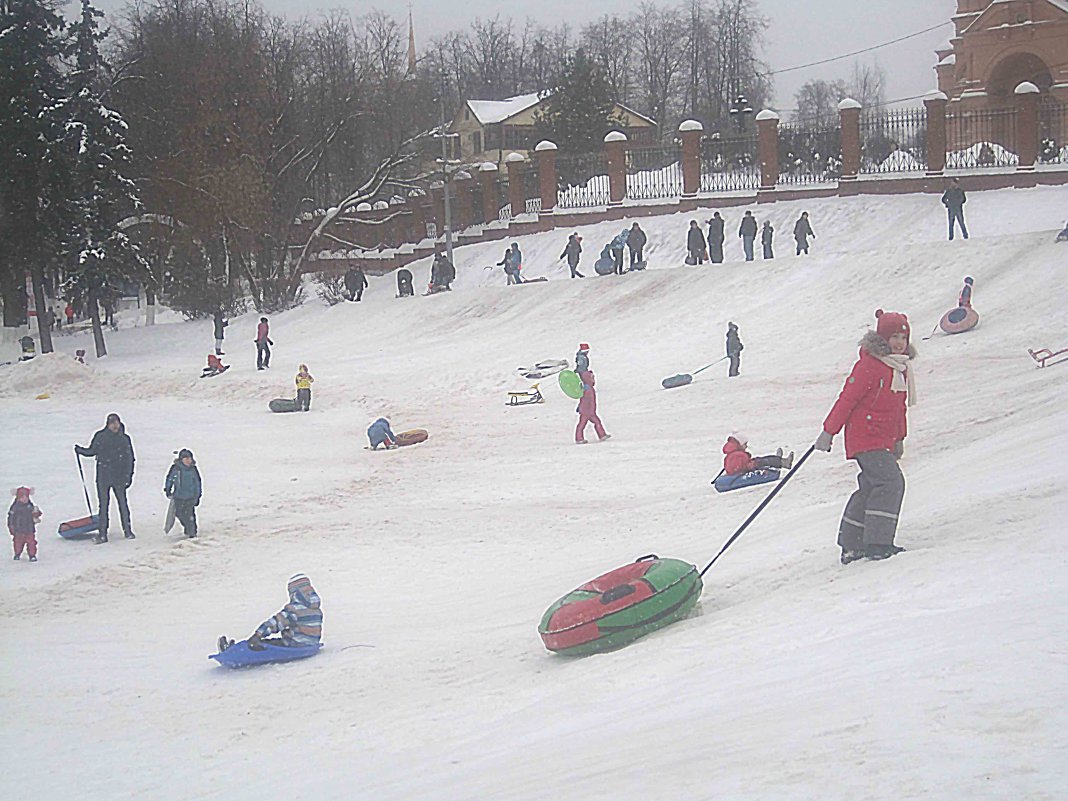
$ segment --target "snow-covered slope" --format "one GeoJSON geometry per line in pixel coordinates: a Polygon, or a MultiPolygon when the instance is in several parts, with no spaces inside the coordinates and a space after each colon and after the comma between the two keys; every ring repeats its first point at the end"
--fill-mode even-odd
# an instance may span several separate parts
{"type": "MultiPolygon", "coordinates": [[[[1057,799],[1068,782],[1068,648],[1064,627],[1068,366],[1036,370],[1025,348],[1066,346],[1064,267],[1068,246],[1054,244],[1068,189],[974,193],[967,207],[973,240],[946,243],[938,197],[859,198],[806,202],[818,237],[810,259],[790,256],[788,232],[801,204],[762,206],[781,233],[776,261],[717,266],[680,268],[687,215],[645,219],[652,269],[641,274],[506,287],[500,270],[484,271],[506,243],[460,248],[456,292],[394,300],[391,278],[374,279],[364,302],[325,309],[317,301],[273,319],[274,368],[254,371],[254,314],[233,322],[226,335],[231,372],[204,382],[195,377],[212,342],[209,322],[121,330],[108,339],[113,356],[83,368],[62,355],[0,369],[0,487],[32,484],[46,513],[39,564],[0,562],[0,603],[6,615],[0,705],[8,725],[0,797],[263,799],[290,796],[391,799],[826,798],[1057,799]],[[707,576],[701,613],[618,652],[576,661],[549,657],[539,645],[536,621],[553,599],[598,573],[652,551],[704,564],[764,496],[761,489],[717,495],[710,488],[726,433],[742,428],[756,451],[808,448],[856,355],[856,343],[879,306],[909,313],[918,350],[918,393],[903,465],[909,484],[898,541],[909,551],[885,563],[837,564],[836,525],[856,472],[840,451],[815,455],[707,576]],[[121,412],[139,454],[132,500],[138,540],[98,546],[61,541],[50,532],[83,506],[71,444],[86,441],[112,409],[121,412]],[[206,660],[219,633],[242,637],[283,602],[286,577],[299,570],[309,573],[324,599],[326,651],[309,662],[232,673],[206,660]],[[571,358],[578,341],[589,341],[609,444],[573,447],[574,407],[548,379],[544,406],[506,408],[505,390],[527,386],[513,368],[545,358],[571,358]],[[206,481],[199,541],[161,536],[163,474],[179,447],[193,448],[206,481]],[[746,347],[739,379],[715,367],[685,389],[663,392],[659,380],[719,358],[728,319],[738,323],[746,347]],[[964,275],[974,275],[981,326],[967,335],[919,341],[953,303],[964,275]],[[380,414],[400,428],[427,427],[432,439],[417,448],[369,454],[363,431],[380,414]],[[265,401],[288,393],[301,360],[316,376],[312,415],[271,415],[265,401]]],[[[560,232],[522,238],[527,274],[562,278],[560,232]]],[[[589,263],[617,223],[582,228],[589,263]]],[[[63,337],[65,354],[87,342],[63,337]]]]}

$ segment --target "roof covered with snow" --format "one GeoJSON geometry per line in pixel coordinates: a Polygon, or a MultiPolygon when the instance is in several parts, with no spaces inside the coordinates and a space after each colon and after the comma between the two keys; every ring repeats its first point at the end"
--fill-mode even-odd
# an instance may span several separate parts
{"type": "Polygon", "coordinates": [[[540,99],[538,92],[514,97],[499,101],[469,100],[468,105],[480,123],[484,125],[499,123],[537,104],[540,99]]]}

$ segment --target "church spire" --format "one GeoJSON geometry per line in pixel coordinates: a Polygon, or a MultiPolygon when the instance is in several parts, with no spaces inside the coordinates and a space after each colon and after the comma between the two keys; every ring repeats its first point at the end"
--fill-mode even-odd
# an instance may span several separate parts
{"type": "Polygon", "coordinates": [[[409,12],[408,51],[408,74],[414,74],[416,67],[416,49],[414,27],[412,5],[411,0],[409,0],[408,8],[409,12]]]}

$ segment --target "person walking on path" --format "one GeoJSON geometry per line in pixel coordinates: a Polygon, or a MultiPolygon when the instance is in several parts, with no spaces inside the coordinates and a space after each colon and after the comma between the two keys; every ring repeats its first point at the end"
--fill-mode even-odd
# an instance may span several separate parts
{"type": "Polygon", "coordinates": [[[845,458],[857,461],[861,471],[858,477],[858,488],[848,500],[839,525],[838,543],[841,548],[841,561],[844,565],[863,557],[880,561],[904,550],[894,544],[905,488],[905,479],[897,461],[903,456],[903,442],[907,435],[906,409],[917,401],[912,363],[916,353],[910,344],[910,326],[905,314],[883,312],[880,308],[876,312],[877,328],[865,334],[860,343],[860,354],[814,445],[815,449],[830,453],[834,436],[845,427],[845,458]]]}
{"type": "Polygon", "coordinates": [[[576,444],[586,444],[585,431],[587,424],[592,422],[598,436],[601,441],[609,439],[611,435],[606,432],[597,413],[597,400],[595,386],[595,377],[593,372],[589,370],[584,370],[578,374],[582,380],[583,393],[576,410],[579,415],[579,419],[575,434],[576,444]]]}
{"type": "Polygon", "coordinates": [[[362,300],[363,291],[369,286],[368,281],[361,267],[357,266],[352,266],[346,273],[344,277],[345,286],[349,296],[349,301],[357,302],[362,300]]]}
{"type": "Polygon", "coordinates": [[[804,211],[795,223],[793,234],[796,244],[796,255],[799,256],[804,252],[807,256],[809,253],[809,248],[808,237],[816,238],[808,218],[808,212],[804,211]]]}
{"type": "Polygon", "coordinates": [[[627,244],[630,254],[630,269],[643,269],[637,265],[644,265],[643,250],[647,242],[647,234],[640,228],[639,223],[634,222],[629,231],[627,239],[627,244]]]}
{"type": "Polygon", "coordinates": [[[198,534],[198,526],[196,516],[196,508],[199,504],[202,496],[202,480],[191,450],[182,448],[179,452],[178,457],[170,468],[165,478],[164,492],[167,498],[173,500],[175,507],[175,516],[182,525],[184,534],[187,538],[196,538],[198,534]]]}
{"type": "Polygon", "coordinates": [[[758,229],[756,220],[751,211],[747,210],[744,215],[739,228],[739,236],[742,238],[745,257],[746,262],[754,260],[754,244],[758,229]]]}
{"type": "Polygon", "coordinates": [[[310,410],[311,396],[311,386],[314,381],[313,377],[310,373],[306,364],[300,364],[298,372],[295,378],[296,390],[297,410],[306,412],[310,410]]]}
{"type": "Polygon", "coordinates": [[[723,246],[725,239],[725,222],[720,213],[716,211],[711,219],[707,220],[708,230],[707,239],[709,256],[712,263],[722,263],[724,259],[723,246]]]}
{"type": "Polygon", "coordinates": [[[257,329],[257,333],[255,341],[257,346],[257,369],[262,370],[270,367],[271,347],[274,343],[269,337],[269,325],[267,317],[261,317],[257,329]]]}
{"type": "Polygon", "coordinates": [[[585,278],[577,269],[581,257],[582,249],[581,244],[582,238],[576,233],[572,233],[569,237],[568,241],[559,259],[567,259],[571,278],[585,278]]]}
{"type": "Polygon", "coordinates": [[[740,354],[744,347],[740,339],[738,331],[738,326],[732,322],[729,322],[726,337],[726,354],[730,360],[729,377],[735,377],[739,375],[740,361],[740,354]]]}
{"type": "Polygon", "coordinates": [[[107,416],[105,427],[95,433],[89,447],[73,446],[77,456],[96,457],[96,486],[98,498],[98,533],[94,539],[97,544],[108,543],[110,494],[114,494],[118,505],[121,523],[126,539],[135,538],[131,523],[131,517],[126,492],[132,484],[135,460],[132,443],[118,414],[112,413],[107,416]]]}
{"type": "Polygon", "coordinates": [[[624,252],[629,236],[629,229],[624,229],[612,239],[610,244],[611,254],[614,262],[615,274],[620,275],[624,273],[623,262],[624,264],[624,252]]]}
{"type": "Polygon", "coordinates": [[[705,260],[705,253],[706,243],[698,224],[697,220],[691,220],[687,234],[687,248],[688,252],[687,263],[691,265],[696,265],[703,264],[705,260]]]}
{"type": "Polygon", "coordinates": [[[222,349],[225,334],[224,330],[228,325],[228,321],[224,319],[224,314],[222,309],[217,309],[213,315],[213,331],[215,342],[215,356],[225,355],[222,349]]]}
{"type": "Polygon", "coordinates": [[[761,241],[763,249],[763,259],[774,259],[773,244],[774,230],[770,222],[766,220],[761,230],[761,241]]]}
{"type": "Polygon", "coordinates": [[[947,210],[948,218],[948,240],[953,241],[956,223],[958,223],[964,239],[968,240],[969,234],[965,223],[963,207],[967,201],[965,192],[958,179],[954,178],[943,194],[941,201],[947,210]]]}
{"type": "Polygon", "coordinates": [[[31,562],[37,562],[37,552],[36,527],[42,516],[42,511],[31,501],[32,488],[21,486],[14,491],[15,499],[8,511],[7,520],[8,529],[13,540],[14,560],[20,560],[24,548],[31,562]]]}

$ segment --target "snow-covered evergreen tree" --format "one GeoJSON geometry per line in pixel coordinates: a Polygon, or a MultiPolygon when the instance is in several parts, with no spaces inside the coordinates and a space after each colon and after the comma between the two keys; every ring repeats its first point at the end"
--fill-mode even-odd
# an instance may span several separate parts
{"type": "Polygon", "coordinates": [[[563,154],[600,153],[603,149],[603,137],[613,128],[623,129],[624,120],[618,118],[614,111],[616,100],[603,68],[580,49],[565,63],[559,86],[550,94],[535,114],[535,139],[548,139],[558,145],[563,154]]]}

